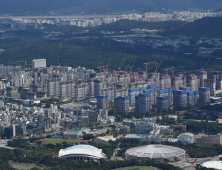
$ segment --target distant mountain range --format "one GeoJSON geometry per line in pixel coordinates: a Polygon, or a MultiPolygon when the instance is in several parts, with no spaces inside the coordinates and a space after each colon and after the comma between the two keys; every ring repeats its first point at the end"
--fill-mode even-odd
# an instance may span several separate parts
{"type": "Polygon", "coordinates": [[[0,0],[0,14],[17,15],[47,15],[51,14],[58,15],[86,14],[112,14],[118,12],[123,12],[130,11],[134,10],[144,12],[154,11],[177,10],[200,9],[214,10],[220,7],[222,3],[222,0],[0,0]]]}

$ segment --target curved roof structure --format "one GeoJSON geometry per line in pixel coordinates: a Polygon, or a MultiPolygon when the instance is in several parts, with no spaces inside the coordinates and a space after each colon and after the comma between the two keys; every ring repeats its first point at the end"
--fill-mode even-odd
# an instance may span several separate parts
{"type": "Polygon", "coordinates": [[[81,156],[90,157],[96,159],[106,158],[105,154],[102,151],[102,150],[90,145],[77,145],[64,149],[62,149],[60,150],[58,155],[56,156],[59,158],[63,158],[75,156],[81,156]]]}
{"type": "Polygon", "coordinates": [[[200,165],[203,167],[208,168],[212,168],[217,170],[221,170],[222,168],[222,161],[207,161],[209,162],[205,162],[200,165]]]}
{"type": "Polygon", "coordinates": [[[145,146],[134,147],[129,149],[124,153],[131,156],[140,157],[148,157],[152,159],[153,158],[166,158],[177,157],[181,157],[181,155],[185,155],[186,152],[183,149],[175,147],[164,145],[143,145],[145,146]]]}
{"type": "Polygon", "coordinates": [[[180,138],[182,136],[187,136],[194,137],[194,134],[187,132],[185,133],[180,134],[180,138]]]}

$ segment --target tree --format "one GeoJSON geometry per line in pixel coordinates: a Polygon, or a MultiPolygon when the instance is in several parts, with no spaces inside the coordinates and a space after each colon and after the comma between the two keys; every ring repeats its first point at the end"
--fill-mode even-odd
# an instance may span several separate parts
{"type": "Polygon", "coordinates": [[[40,147],[41,144],[42,146],[42,141],[38,141],[36,142],[39,147],[40,147]]]}
{"type": "Polygon", "coordinates": [[[38,167],[34,167],[29,170],[42,170],[38,168],[36,168],[38,167]]]}

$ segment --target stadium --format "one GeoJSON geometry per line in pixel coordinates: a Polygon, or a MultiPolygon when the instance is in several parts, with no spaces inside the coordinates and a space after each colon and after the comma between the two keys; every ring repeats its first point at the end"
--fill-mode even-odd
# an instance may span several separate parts
{"type": "Polygon", "coordinates": [[[125,153],[125,158],[128,159],[136,159],[140,161],[145,161],[150,159],[158,162],[173,161],[178,161],[184,158],[186,153],[183,149],[175,147],[164,145],[145,145],[143,146],[135,147],[128,149],[125,153]]]}
{"type": "Polygon", "coordinates": [[[210,168],[217,170],[221,170],[222,168],[222,161],[207,161],[209,162],[205,162],[201,164],[201,167],[207,168],[211,169],[210,168]]]}
{"type": "Polygon", "coordinates": [[[88,145],[77,145],[65,149],[61,149],[58,154],[57,157],[57,158],[61,159],[76,160],[83,160],[87,161],[96,160],[104,158],[105,159],[106,157],[104,153],[103,153],[101,149],[95,148],[94,146],[88,145]]]}

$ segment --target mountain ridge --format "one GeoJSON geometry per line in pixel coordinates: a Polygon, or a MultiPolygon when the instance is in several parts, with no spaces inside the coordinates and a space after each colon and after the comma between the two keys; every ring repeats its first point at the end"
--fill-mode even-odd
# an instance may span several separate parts
{"type": "Polygon", "coordinates": [[[7,15],[37,15],[41,14],[44,15],[48,14],[49,15],[53,15],[53,14],[57,15],[61,14],[61,15],[84,14],[107,14],[119,12],[123,12],[135,10],[139,12],[161,11],[168,10],[178,10],[199,9],[208,10],[217,9],[222,3],[220,0],[186,0],[188,1],[180,0],[131,0],[111,0],[113,1],[105,0],[62,0],[64,1],[58,0],[37,0],[39,1],[33,0],[0,0],[0,14],[2,15],[6,14],[7,15]]]}

